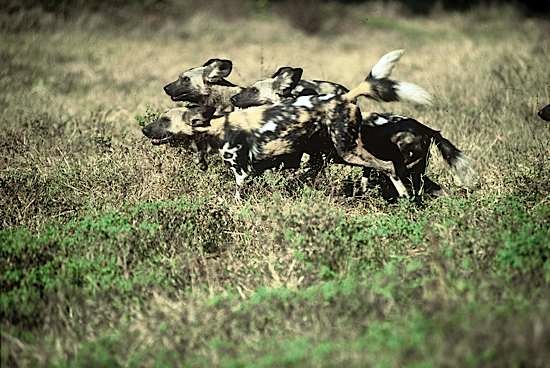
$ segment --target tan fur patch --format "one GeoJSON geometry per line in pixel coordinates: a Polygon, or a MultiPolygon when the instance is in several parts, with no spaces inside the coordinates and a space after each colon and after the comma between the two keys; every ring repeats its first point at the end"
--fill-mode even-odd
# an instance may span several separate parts
{"type": "Polygon", "coordinates": [[[224,117],[217,118],[210,121],[210,126],[208,127],[200,128],[196,128],[195,131],[200,132],[207,132],[208,134],[221,140],[224,138],[224,130],[225,122],[227,118],[226,116],[222,116],[224,117]]]}
{"type": "Polygon", "coordinates": [[[289,141],[281,139],[276,139],[278,140],[271,141],[266,144],[262,147],[262,154],[268,156],[274,156],[286,154],[291,152],[291,145],[289,141]]]}
{"type": "Polygon", "coordinates": [[[264,111],[270,107],[263,106],[251,108],[244,110],[234,112],[228,115],[227,117],[230,125],[247,132],[251,132],[258,129],[262,126],[262,120],[264,111]]]}
{"type": "Polygon", "coordinates": [[[410,144],[414,142],[415,140],[415,135],[409,132],[399,132],[395,134],[390,139],[392,143],[396,144],[401,147],[401,146],[410,144]]]}
{"type": "Polygon", "coordinates": [[[308,112],[309,111],[303,110],[299,112],[297,117],[296,122],[301,123],[305,123],[309,122],[312,118],[312,115],[308,112]]]}
{"type": "Polygon", "coordinates": [[[167,117],[170,121],[170,126],[166,129],[174,134],[182,134],[190,136],[193,135],[192,127],[190,126],[189,122],[187,122],[183,119],[183,115],[189,110],[185,107],[180,107],[182,108],[177,108],[171,109],[165,112],[162,116],[167,117]]]}
{"type": "Polygon", "coordinates": [[[344,99],[348,100],[349,101],[354,101],[360,96],[367,96],[372,95],[372,85],[366,81],[363,81],[356,87],[351,90],[347,93],[343,95],[344,99]]]}

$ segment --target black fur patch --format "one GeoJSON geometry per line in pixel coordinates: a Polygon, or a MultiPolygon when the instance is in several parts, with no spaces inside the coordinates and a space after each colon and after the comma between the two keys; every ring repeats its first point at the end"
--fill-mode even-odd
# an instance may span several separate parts
{"type": "Polygon", "coordinates": [[[538,114],[540,118],[546,121],[550,121],[550,104],[546,106],[539,111],[538,114]]]}
{"type": "Polygon", "coordinates": [[[370,73],[366,80],[370,82],[372,86],[375,96],[369,96],[372,98],[386,102],[400,101],[396,91],[396,87],[397,83],[391,79],[383,78],[382,79],[374,78],[370,73]]]}

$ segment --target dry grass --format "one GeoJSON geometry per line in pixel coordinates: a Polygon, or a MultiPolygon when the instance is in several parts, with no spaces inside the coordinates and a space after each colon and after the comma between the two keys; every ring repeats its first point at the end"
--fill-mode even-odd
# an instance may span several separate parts
{"type": "Polygon", "coordinates": [[[25,29],[21,20],[10,28],[8,15],[2,14],[4,33],[0,42],[0,106],[3,112],[0,118],[0,178],[2,362],[11,365],[131,365],[301,366],[493,365],[544,366],[550,335],[548,284],[550,277],[549,127],[536,117],[536,110],[550,101],[548,66],[550,44],[543,36],[550,26],[542,21],[522,18],[506,8],[430,18],[405,18],[386,7],[351,6],[344,9],[351,19],[336,28],[328,18],[314,36],[294,30],[284,18],[263,15],[230,22],[205,11],[183,16],[135,19],[127,14],[121,25],[92,13],[25,29]],[[350,86],[362,79],[379,56],[397,47],[408,49],[394,76],[424,86],[437,97],[432,108],[362,102],[363,111],[390,111],[411,115],[439,130],[470,156],[479,174],[479,186],[469,193],[458,190],[435,152],[429,174],[450,188],[450,196],[417,207],[407,202],[389,206],[374,191],[363,197],[345,198],[342,187],[359,174],[353,170],[334,166],[314,188],[290,189],[290,176],[274,172],[252,182],[244,204],[232,201],[233,179],[218,162],[206,174],[199,171],[185,152],[171,147],[152,147],[142,136],[135,116],[173,106],[161,88],[181,71],[216,56],[235,61],[231,81],[241,85],[268,75],[282,65],[303,66],[306,78],[331,80],[350,86]]]}

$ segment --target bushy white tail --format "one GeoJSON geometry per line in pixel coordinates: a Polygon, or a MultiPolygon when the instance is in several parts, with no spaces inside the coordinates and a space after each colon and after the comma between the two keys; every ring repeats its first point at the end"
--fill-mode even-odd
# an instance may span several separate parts
{"type": "Polygon", "coordinates": [[[422,105],[432,105],[432,98],[431,94],[421,87],[413,83],[405,82],[398,81],[395,87],[396,93],[399,99],[400,100],[407,101],[422,105]]]}
{"type": "Polygon", "coordinates": [[[477,175],[469,159],[455,146],[438,132],[433,135],[433,137],[436,145],[443,157],[445,161],[449,166],[459,184],[465,187],[470,187],[474,186],[477,180],[477,175]]]}
{"type": "Polygon", "coordinates": [[[366,79],[357,87],[353,89],[344,96],[350,100],[354,100],[360,95],[379,101],[389,102],[396,101],[407,101],[423,105],[430,105],[432,102],[432,96],[423,88],[415,84],[407,82],[393,80],[389,78],[396,64],[404,53],[404,50],[394,50],[382,56],[376,64],[374,65],[366,79]]]}

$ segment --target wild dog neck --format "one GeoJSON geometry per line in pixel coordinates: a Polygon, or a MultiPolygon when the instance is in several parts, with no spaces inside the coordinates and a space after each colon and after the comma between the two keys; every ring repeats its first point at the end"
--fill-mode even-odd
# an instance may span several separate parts
{"type": "Polygon", "coordinates": [[[243,88],[225,80],[219,83],[210,85],[210,93],[207,95],[205,95],[200,103],[203,105],[214,107],[216,108],[214,115],[214,117],[220,117],[224,114],[228,113],[234,110],[234,107],[230,99],[234,95],[241,92],[243,88]]]}
{"type": "Polygon", "coordinates": [[[195,140],[204,140],[211,148],[216,149],[220,147],[224,139],[224,129],[226,122],[228,118],[228,114],[226,114],[221,117],[210,120],[210,125],[205,127],[198,127],[193,129],[197,134],[195,140]]]}

